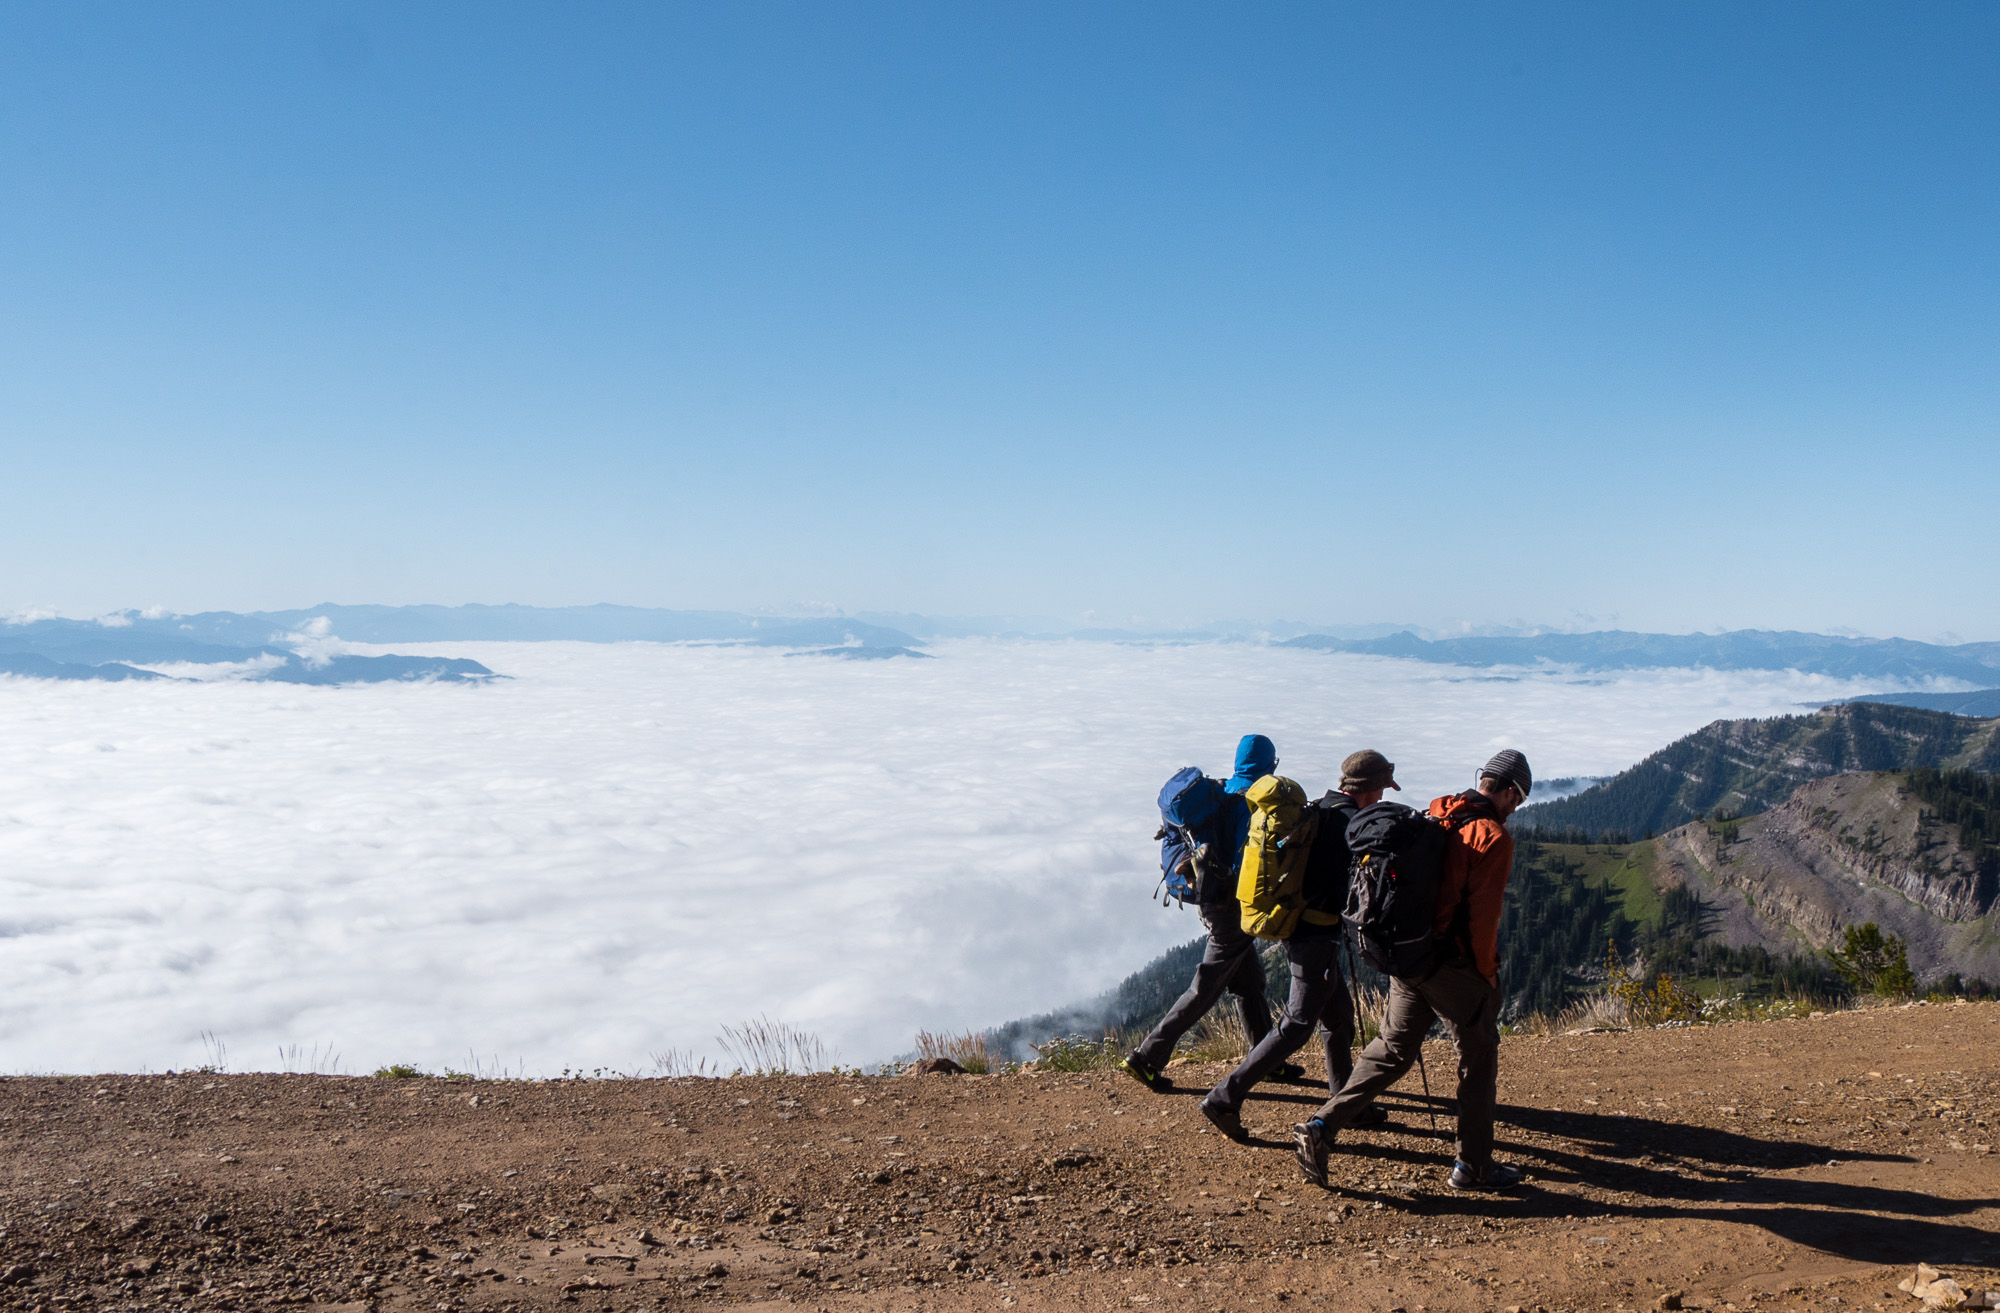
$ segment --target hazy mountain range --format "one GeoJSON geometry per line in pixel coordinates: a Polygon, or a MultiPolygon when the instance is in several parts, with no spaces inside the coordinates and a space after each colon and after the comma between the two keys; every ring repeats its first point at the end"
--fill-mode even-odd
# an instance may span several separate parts
{"type": "Polygon", "coordinates": [[[2000,643],[1975,643],[1947,646],[1897,638],[1855,638],[1789,631],[1744,630],[1720,634],[1665,635],[1616,631],[1427,639],[1408,631],[1382,637],[1360,638],[1312,634],[1285,640],[1282,645],[1476,667],[1556,665],[1591,671],[1684,667],[1726,670],[1796,670],[1839,677],[1962,680],[1984,686],[2000,681],[2000,643]]]}
{"type": "MultiPolygon", "coordinates": [[[[322,682],[330,667],[298,656],[298,636],[313,633],[369,644],[560,640],[743,643],[848,659],[918,657],[929,639],[972,637],[1157,642],[1247,641],[1477,667],[1551,665],[1593,672],[1678,667],[1778,670],[1903,682],[1960,681],[1984,686],[2000,683],[2000,643],[1941,645],[1902,639],[1867,639],[1785,631],[1739,631],[1715,635],[1659,635],[1618,631],[1425,637],[1412,627],[1381,624],[1307,628],[1296,624],[1219,623],[1179,629],[1080,627],[1016,617],[934,617],[869,612],[861,616],[764,616],[724,611],[687,611],[608,605],[547,608],[515,605],[395,606],[325,604],[296,610],[181,615],[128,611],[88,620],[40,619],[0,622],[0,672],[56,678],[136,678],[150,665],[275,662],[270,671],[242,676],[322,682]]],[[[482,678],[492,674],[483,667],[348,665],[334,682],[387,678],[482,678]]],[[[1974,695],[1888,693],[1879,698],[1965,711],[1987,703],[1944,702],[1974,695]]]]}
{"type": "Polygon", "coordinates": [[[91,620],[41,619],[0,623],[0,673],[55,679],[158,679],[170,676],[144,667],[240,665],[237,678],[295,683],[330,684],[421,679],[458,682],[492,679],[495,672],[475,660],[448,657],[315,655],[312,647],[328,638],[373,644],[492,640],[699,641],[743,643],[844,658],[922,657],[920,640],[910,634],[845,618],[773,618],[714,612],[686,612],[603,606],[550,609],[512,606],[396,607],[330,605],[297,611],[160,615],[129,611],[91,620]]]}

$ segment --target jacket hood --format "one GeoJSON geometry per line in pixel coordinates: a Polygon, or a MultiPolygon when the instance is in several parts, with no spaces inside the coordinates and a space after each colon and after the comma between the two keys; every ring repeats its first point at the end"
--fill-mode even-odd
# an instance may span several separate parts
{"type": "Polygon", "coordinates": [[[1262,777],[1272,773],[1277,761],[1275,746],[1269,738],[1260,734],[1253,734],[1242,737],[1236,753],[1234,773],[1226,786],[1229,793],[1241,793],[1262,777]]]}
{"type": "Polygon", "coordinates": [[[1498,812],[1490,800],[1476,790],[1470,790],[1464,793],[1437,798],[1430,803],[1429,814],[1433,817],[1442,820],[1460,820],[1469,821],[1482,815],[1499,823],[1498,812]]]}

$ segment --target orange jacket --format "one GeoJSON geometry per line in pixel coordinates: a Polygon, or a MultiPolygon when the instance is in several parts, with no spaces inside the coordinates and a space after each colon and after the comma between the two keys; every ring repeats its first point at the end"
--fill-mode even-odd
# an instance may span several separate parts
{"type": "Polygon", "coordinates": [[[1497,942],[1503,899],[1513,861],[1514,841],[1484,795],[1473,791],[1432,800],[1428,814],[1446,823],[1456,838],[1447,849],[1434,920],[1434,934],[1470,951],[1474,964],[1482,975],[1497,983],[1497,942]]]}

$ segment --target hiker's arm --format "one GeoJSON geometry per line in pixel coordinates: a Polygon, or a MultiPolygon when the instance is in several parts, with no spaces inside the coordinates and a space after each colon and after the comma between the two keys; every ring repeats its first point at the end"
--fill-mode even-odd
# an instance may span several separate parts
{"type": "Polygon", "coordinates": [[[1504,895],[1511,869],[1514,844],[1513,839],[1498,827],[1479,826],[1481,833],[1467,836],[1473,840],[1467,867],[1467,881],[1470,943],[1476,968],[1493,986],[1498,987],[1497,938],[1501,919],[1504,895]]]}

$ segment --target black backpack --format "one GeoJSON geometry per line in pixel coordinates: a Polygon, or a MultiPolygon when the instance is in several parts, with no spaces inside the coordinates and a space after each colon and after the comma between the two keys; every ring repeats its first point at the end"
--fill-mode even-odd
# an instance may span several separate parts
{"type": "Polygon", "coordinates": [[[1433,930],[1435,908],[1451,832],[1440,822],[1403,804],[1382,800],[1358,812],[1347,827],[1346,837],[1352,860],[1344,919],[1365,963],[1391,976],[1421,981],[1438,966],[1440,954],[1433,930]]]}
{"type": "Polygon", "coordinates": [[[1320,813],[1320,820],[1308,861],[1303,892],[1305,903],[1305,919],[1315,924],[1336,924],[1341,920],[1348,897],[1351,858],[1346,839],[1347,824],[1358,812],[1346,794],[1330,791],[1310,805],[1320,813]]]}

